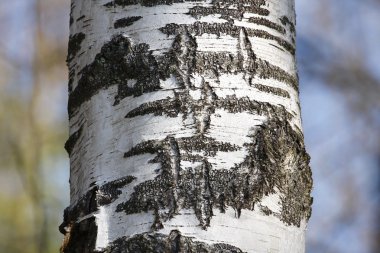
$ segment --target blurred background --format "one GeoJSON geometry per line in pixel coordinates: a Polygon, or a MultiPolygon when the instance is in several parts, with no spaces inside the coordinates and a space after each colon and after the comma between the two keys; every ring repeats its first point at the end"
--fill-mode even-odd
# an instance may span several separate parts
{"type": "MultiPolygon", "coordinates": [[[[307,148],[312,158],[311,162],[314,176],[314,195],[313,214],[308,226],[307,253],[380,253],[380,45],[380,0],[297,0],[297,54],[301,87],[300,92],[304,131],[307,148]]],[[[66,0],[15,0],[0,2],[0,253],[43,253],[58,252],[62,238],[57,229],[62,220],[63,209],[69,204],[69,166],[68,157],[63,147],[68,135],[68,122],[66,109],[67,97],[67,69],[65,63],[67,46],[70,2],[66,0]]]]}

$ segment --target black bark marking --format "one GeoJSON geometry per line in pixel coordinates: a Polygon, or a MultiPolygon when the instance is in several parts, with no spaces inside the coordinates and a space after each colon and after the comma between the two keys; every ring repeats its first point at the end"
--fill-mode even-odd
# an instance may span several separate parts
{"type": "MultiPolygon", "coordinates": [[[[231,152],[240,148],[227,143],[222,143],[201,135],[188,138],[177,138],[169,137],[162,141],[151,141],[140,143],[126,153],[124,157],[146,153],[157,154],[151,162],[162,164],[159,174],[155,179],[144,182],[136,186],[129,200],[117,206],[117,211],[122,211],[128,214],[138,213],[144,211],[154,211],[156,222],[160,224],[162,220],[167,220],[178,214],[176,210],[193,208],[202,228],[206,229],[209,225],[212,215],[213,208],[218,208],[223,212],[228,205],[236,210],[236,217],[239,217],[243,209],[253,210],[255,205],[266,195],[274,193],[276,188],[282,195],[282,210],[279,218],[289,225],[300,226],[301,219],[309,219],[311,210],[311,201],[310,194],[312,182],[308,156],[304,147],[302,134],[295,131],[288,122],[292,116],[282,107],[250,101],[249,98],[241,99],[231,97],[220,101],[219,107],[235,113],[248,110],[258,114],[264,114],[272,118],[263,125],[251,136],[252,142],[244,144],[248,151],[248,155],[243,162],[232,168],[227,168],[220,170],[213,170],[212,165],[207,161],[207,157],[216,155],[218,151],[231,152]],[[180,154],[174,158],[200,163],[201,165],[195,168],[180,168],[177,161],[176,170],[169,161],[172,157],[169,143],[175,141],[180,154]],[[288,156],[295,157],[291,162],[285,161],[288,156]],[[197,155],[191,155],[195,151],[197,155]],[[166,212],[162,210],[170,210],[166,212]]],[[[153,224],[152,228],[157,226],[153,224]]]]}
{"type": "Polygon", "coordinates": [[[217,79],[222,73],[234,74],[243,73],[252,79],[256,75],[260,78],[267,79],[271,78],[288,84],[298,92],[298,77],[288,74],[285,70],[271,64],[267,61],[257,58],[252,49],[252,47],[245,29],[241,29],[238,47],[238,55],[237,57],[227,52],[214,53],[210,52],[197,52],[196,56],[195,73],[204,74],[217,79]]]}
{"type": "Polygon", "coordinates": [[[217,152],[230,152],[239,150],[240,148],[237,146],[229,143],[217,141],[213,138],[202,135],[198,135],[193,137],[188,137],[178,138],[178,144],[180,148],[180,150],[184,151],[185,153],[200,152],[204,152],[206,157],[207,156],[215,156],[217,152]]]}
{"type": "Polygon", "coordinates": [[[169,235],[166,235],[158,233],[145,233],[136,235],[129,237],[123,237],[116,240],[106,249],[99,253],[245,253],[240,249],[232,245],[221,243],[209,244],[197,241],[190,237],[184,236],[177,230],[172,230],[169,235]]]}
{"type": "Polygon", "coordinates": [[[80,126],[79,130],[73,133],[66,142],[64,146],[68,154],[71,155],[73,149],[75,145],[80,137],[82,133],[83,128],[81,127],[80,126]]]}
{"type": "Polygon", "coordinates": [[[124,158],[132,157],[133,156],[148,153],[153,154],[157,152],[159,148],[159,141],[154,141],[150,140],[136,145],[129,151],[124,154],[124,158]]]}
{"type": "Polygon", "coordinates": [[[77,22],[85,18],[85,15],[84,15],[80,16],[80,17],[76,19],[77,22]]]}
{"type": "Polygon", "coordinates": [[[175,37],[171,48],[169,54],[171,58],[172,66],[173,71],[172,72],[177,78],[180,83],[180,87],[187,89],[193,88],[193,87],[190,81],[190,76],[194,71],[197,46],[196,40],[194,36],[190,35],[186,29],[175,37]]]}
{"type": "MultiPolygon", "coordinates": [[[[241,29],[241,27],[237,26],[230,22],[224,23],[215,23],[195,22],[194,24],[188,25],[171,23],[159,29],[162,32],[167,35],[176,35],[181,33],[185,30],[193,35],[200,36],[205,33],[210,34],[214,34],[218,36],[225,35],[229,35],[233,37],[238,37],[241,29]]],[[[293,55],[295,54],[295,49],[293,45],[285,40],[277,36],[271,34],[265,31],[256,29],[250,29],[246,28],[247,34],[250,36],[262,38],[275,41],[287,51],[293,55]]]]}
{"type": "Polygon", "coordinates": [[[65,234],[64,241],[62,246],[60,250],[61,253],[93,253],[95,248],[97,235],[97,231],[98,229],[95,221],[95,217],[90,217],[92,218],[85,219],[79,222],[73,222],[68,226],[68,230],[65,234]]]}
{"type": "Polygon", "coordinates": [[[73,2],[72,1],[70,7],[70,11],[69,26],[70,26],[74,23],[73,12],[73,10],[75,6],[73,2]]]}
{"type": "Polygon", "coordinates": [[[290,94],[287,91],[280,88],[271,87],[269,86],[256,83],[255,84],[251,84],[251,86],[263,92],[270,93],[275,95],[280,96],[287,98],[290,98],[290,94]]]}
{"type": "MultiPolygon", "coordinates": [[[[204,74],[208,76],[216,79],[222,74],[237,74],[242,72],[242,71],[246,72],[247,70],[241,69],[241,63],[239,63],[239,59],[234,55],[230,53],[226,52],[216,52],[218,53],[210,52],[201,52],[203,53],[198,52],[196,58],[196,62],[195,71],[200,74],[204,74]]],[[[251,67],[255,70],[255,65],[251,67]]],[[[255,73],[250,73],[253,74],[255,73]]]]}
{"type": "Polygon", "coordinates": [[[278,106],[274,106],[267,102],[262,102],[251,100],[248,96],[239,98],[234,95],[227,95],[226,98],[220,99],[215,102],[217,108],[223,109],[230,113],[237,113],[246,112],[250,113],[254,115],[264,115],[270,117],[276,116],[285,119],[289,120],[293,118],[293,115],[286,110],[282,105],[278,106]]]}
{"type": "Polygon", "coordinates": [[[67,207],[64,212],[64,218],[63,222],[59,227],[60,232],[65,235],[64,242],[61,248],[61,252],[66,253],[88,253],[93,252],[95,246],[97,235],[97,227],[95,221],[95,217],[90,217],[78,222],[79,219],[98,211],[100,206],[107,205],[116,200],[121,193],[120,187],[121,188],[135,180],[135,177],[131,176],[128,176],[109,182],[99,187],[100,186],[95,185],[74,205],[67,207]]]}
{"type": "MultiPolygon", "coordinates": [[[[168,97],[168,98],[145,103],[132,110],[127,113],[126,118],[131,118],[148,114],[153,114],[157,116],[165,115],[169,117],[176,117],[181,113],[185,118],[192,114],[196,122],[199,133],[204,133],[209,128],[210,120],[210,114],[214,113],[216,108],[220,108],[228,110],[229,112],[246,111],[254,113],[260,113],[257,108],[264,107],[268,104],[252,101],[248,98],[237,98],[233,96],[225,98],[218,98],[215,94],[210,86],[207,82],[203,82],[200,88],[202,96],[200,100],[195,100],[189,95],[189,91],[197,89],[191,82],[189,77],[195,72],[201,74],[217,79],[217,74],[224,73],[245,73],[245,77],[247,84],[252,86],[251,81],[255,75],[265,79],[272,78],[289,84],[296,89],[298,80],[278,67],[269,64],[269,62],[257,59],[252,49],[246,30],[244,28],[240,31],[238,47],[238,55],[236,56],[226,53],[204,53],[196,52],[196,44],[190,35],[177,35],[174,41],[173,46],[175,52],[170,52],[176,60],[171,64],[172,74],[176,75],[180,87],[174,92],[174,97],[168,97]],[[200,117],[203,111],[207,111],[207,116],[200,117]],[[188,47],[187,51],[182,48],[188,47]],[[189,41],[186,45],[185,41],[189,41]]],[[[283,90],[260,85],[255,88],[279,95],[290,96],[287,92],[283,90]]]]}
{"type": "Polygon", "coordinates": [[[153,102],[151,102],[145,103],[138,107],[130,111],[125,117],[127,118],[131,118],[142,115],[151,114],[151,113],[157,116],[165,115],[169,117],[177,117],[179,113],[184,112],[186,112],[186,108],[181,106],[181,102],[180,100],[176,98],[172,99],[168,98],[170,99],[157,100],[153,102]]]}
{"type": "Polygon", "coordinates": [[[310,195],[312,187],[312,174],[309,166],[310,158],[305,149],[302,134],[293,130],[288,121],[282,121],[278,119],[272,119],[259,130],[254,137],[255,143],[245,145],[249,149],[250,154],[240,166],[252,168],[260,172],[258,175],[259,189],[264,194],[274,193],[274,186],[284,195],[281,198],[282,203],[281,220],[290,225],[300,226],[301,219],[310,219],[312,199],[310,195]],[[293,157],[292,161],[286,161],[286,157],[293,157]]]}
{"type": "Polygon", "coordinates": [[[127,6],[132,5],[140,4],[141,6],[150,7],[151,7],[159,5],[170,5],[174,3],[192,2],[196,1],[203,2],[203,0],[114,0],[103,5],[106,7],[122,6],[123,7],[127,6]]]}
{"type": "Polygon", "coordinates": [[[259,7],[262,6],[266,4],[266,0],[212,0],[212,3],[216,5],[225,5],[229,6],[234,5],[240,5],[238,6],[245,5],[255,6],[259,7]]]}
{"type": "Polygon", "coordinates": [[[119,84],[118,94],[115,99],[116,104],[122,99],[128,96],[139,96],[146,92],[151,92],[160,89],[159,83],[160,75],[158,68],[158,64],[155,58],[149,50],[149,46],[145,44],[131,45],[130,40],[120,35],[113,38],[103,46],[100,53],[96,55],[94,62],[84,68],[81,72],[82,76],[78,82],[78,86],[70,95],[68,105],[69,115],[71,116],[76,108],[96,94],[99,90],[108,88],[109,86],[119,84]],[[136,83],[130,86],[127,81],[133,79],[136,83]]]}
{"type": "Polygon", "coordinates": [[[242,20],[245,13],[252,13],[264,16],[268,16],[270,12],[266,9],[261,7],[265,6],[265,1],[247,0],[241,0],[235,1],[227,0],[214,0],[211,7],[196,6],[190,9],[189,14],[196,18],[201,18],[199,17],[215,14],[221,15],[220,19],[225,19],[230,21],[232,19],[242,20]]]}
{"type": "Polygon", "coordinates": [[[76,72],[74,68],[69,66],[69,75],[68,86],[68,90],[69,94],[71,93],[73,88],[73,84],[76,72]]]}
{"type": "Polygon", "coordinates": [[[81,32],[80,32],[69,37],[68,48],[68,52],[67,61],[69,61],[73,59],[79,51],[81,48],[81,44],[85,38],[85,34],[81,32]]]}
{"type": "MultiPolygon", "coordinates": [[[[118,104],[121,99],[130,96],[137,96],[160,89],[160,79],[164,80],[172,74],[178,81],[179,85],[187,89],[191,89],[190,77],[193,72],[206,73],[212,77],[224,72],[230,72],[237,73],[243,71],[253,76],[257,72],[261,78],[273,78],[290,84],[293,88],[298,89],[298,80],[281,69],[255,57],[248,38],[250,30],[242,29],[233,33],[240,38],[238,58],[228,53],[196,53],[196,46],[195,38],[188,32],[185,26],[175,32],[179,32],[173,42],[172,49],[161,57],[154,57],[146,44],[131,45],[130,41],[122,36],[116,36],[108,43],[103,46],[101,51],[95,58],[94,62],[83,69],[81,73],[82,75],[75,90],[71,92],[69,99],[69,115],[73,113],[76,108],[89,99],[100,90],[119,83],[115,104],[118,104]]],[[[187,91],[183,91],[177,95],[186,100],[191,101],[187,91]]],[[[205,82],[203,89],[213,93],[211,87],[205,82]]],[[[154,110],[154,106],[160,107],[157,101],[148,107],[154,110]]],[[[175,110],[171,115],[175,116],[180,112],[175,110]]],[[[173,104],[172,108],[177,108],[179,104],[173,104]]],[[[126,117],[137,114],[133,112],[126,117]]],[[[213,98],[212,93],[207,96],[213,98]]],[[[171,24],[177,27],[179,25],[171,24]]]]}
{"type": "Polygon", "coordinates": [[[121,188],[129,184],[136,179],[135,177],[131,176],[127,176],[116,180],[109,182],[105,184],[100,187],[98,192],[97,193],[97,204],[100,206],[106,205],[111,203],[116,200],[121,193],[122,193],[120,189],[121,188]]]}
{"type": "MultiPolygon", "coordinates": [[[[282,48],[280,48],[280,47],[275,45],[271,43],[268,44],[270,45],[284,52],[286,51],[282,48]]],[[[294,44],[294,41],[293,42],[294,44]]]]}
{"type": "Polygon", "coordinates": [[[96,195],[97,187],[94,187],[89,191],[78,201],[76,205],[67,207],[64,211],[64,218],[63,222],[59,227],[60,232],[65,235],[64,242],[61,248],[60,252],[65,253],[78,253],[82,252],[86,253],[90,253],[95,246],[97,234],[97,227],[95,222],[95,218],[93,217],[77,222],[78,218],[83,217],[97,210],[96,195]]]}
{"type": "Polygon", "coordinates": [[[249,22],[254,23],[256,24],[265,26],[275,30],[281,33],[281,34],[285,34],[286,32],[285,28],[280,25],[269,20],[264,18],[258,17],[250,17],[248,20],[249,22]]]}
{"type": "MultiPolygon", "coordinates": [[[[215,156],[217,152],[230,152],[239,150],[240,148],[237,146],[229,143],[217,141],[213,138],[202,135],[195,135],[197,136],[176,138],[176,143],[180,150],[187,153],[196,152],[204,152],[206,156],[215,156]]],[[[148,153],[153,154],[159,152],[161,152],[162,146],[165,141],[153,141],[149,141],[143,142],[136,145],[129,151],[124,154],[124,158],[132,157],[133,156],[148,153]]]]}
{"type": "Polygon", "coordinates": [[[239,6],[238,5],[236,9],[231,9],[227,8],[230,6],[216,7],[217,6],[209,7],[198,6],[191,8],[189,12],[190,15],[196,18],[201,18],[199,17],[215,14],[219,14],[221,15],[221,19],[225,19],[228,20],[232,18],[239,20],[243,20],[242,19],[245,13],[251,13],[258,14],[264,16],[268,16],[270,12],[266,9],[261,8],[257,6],[239,6]]]}
{"type": "Polygon", "coordinates": [[[293,44],[295,44],[295,39],[296,33],[295,24],[294,24],[290,21],[288,17],[284,16],[283,15],[280,19],[281,23],[285,26],[289,25],[289,30],[290,28],[291,35],[290,37],[293,44]]]}
{"type": "Polygon", "coordinates": [[[238,52],[237,59],[238,60],[237,65],[241,71],[239,71],[244,73],[244,78],[245,80],[248,73],[251,76],[255,75],[256,73],[257,66],[256,61],[256,56],[253,51],[252,48],[247,32],[246,28],[241,28],[240,31],[237,48],[238,48],[238,52]]]}
{"type": "Polygon", "coordinates": [[[156,215],[155,222],[151,228],[155,228],[157,223],[161,224],[161,220],[166,220],[171,218],[178,212],[178,208],[193,208],[200,222],[200,226],[206,228],[209,224],[212,214],[212,203],[210,179],[210,165],[204,158],[197,160],[203,164],[198,169],[197,173],[193,174],[191,169],[184,172],[180,167],[181,153],[204,152],[204,156],[215,156],[217,151],[223,151],[225,152],[238,150],[239,148],[228,143],[218,142],[211,138],[203,136],[193,136],[195,137],[177,138],[169,137],[162,141],[150,141],[138,144],[123,156],[126,157],[146,153],[157,153],[156,157],[149,162],[157,163],[161,163],[161,168],[158,175],[155,179],[144,182],[135,187],[135,190],[128,201],[117,206],[117,211],[123,211],[129,214],[137,213],[143,211],[154,211],[156,215]],[[167,208],[169,211],[166,213],[159,211],[167,208]],[[172,163],[170,162],[172,158],[177,162],[172,163]],[[173,151],[176,155],[173,156],[173,151]]]}
{"type": "Polygon", "coordinates": [[[298,80],[298,76],[295,76],[291,75],[281,68],[271,64],[267,61],[258,58],[257,63],[257,73],[258,77],[265,79],[273,78],[274,79],[285,83],[289,85],[296,91],[298,91],[299,82],[298,80]]]}
{"type": "Polygon", "coordinates": [[[295,34],[296,30],[295,27],[295,23],[294,25],[287,16],[282,16],[280,19],[281,23],[286,26],[287,25],[289,25],[290,29],[291,32],[295,34]]]}
{"type": "Polygon", "coordinates": [[[114,24],[114,28],[116,29],[125,27],[130,26],[135,22],[141,19],[143,17],[139,16],[130,16],[132,17],[121,18],[123,19],[118,19],[114,24]]]}
{"type": "Polygon", "coordinates": [[[96,195],[97,187],[94,187],[86,193],[75,205],[67,207],[64,211],[64,221],[59,227],[60,232],[64,234],[68,232],[69,232],[67,228],[72,224],[76,222],[76,221],[79,217],[83,217],[97,210],[96,199],[96,195]]]}
{"type": "Polygon", "coordinates": [[[126,118],[132,118],[141,115],[152,113],[157,116],[160,115],[165,115],[171,117],[177,117],[179,113],[182,113],[184,118],[191,116],[193,118],[199,133],[203,133],[208,130],[210,118],[206,112],[213,112],[213,102],[216,98],[216,96],[208,82],[203,81],[201,87],[195,88],[191,81],[191,75],[195,72],[196,62],[196,46],[195,38],[186,32],[182,34],[178,34],[174,40],[172,48],[160,62],[161,70],[162,73],[166,73],[167,76],[171,75],[175,76],[177,82],[179,87],[174,92],[174,97],[145,103],[130,111],[126,116],[126,118]],[[200,89],[201,98],[197,100],[193,99],[190,94],[190,90],[200,89]]]}

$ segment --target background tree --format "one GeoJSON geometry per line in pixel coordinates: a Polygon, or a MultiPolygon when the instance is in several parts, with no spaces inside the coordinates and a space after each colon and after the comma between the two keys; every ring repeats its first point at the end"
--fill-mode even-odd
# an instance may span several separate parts
{"type": "Polygon", "coordinates": [[[0,203],[0,252],[14,253],[18,252],[33,253],[57,252],[59,246],[60,238],[56,230],[63,205],[59,195],[61,182],[59,169],[65,161],[62,157],[62,144],[66,136],[66,122],[65,111],[60,108],[59,101],[65,102],[64,88],[61,84],[66,75],[64,57],[67,46],[66,31],[61,26],[60,19],[69,15],[62,11],[67,7],[64,2],[55,0],[51,1],[37,0],[24,2],[19,1],[0,3],[0,30],[2,35],[0,41],[0,203]],[[18,10],[17,22],[13,23],[11,19],[14,10],[18,10]],[[53,16],[58,19],[52,21],[53,16]]]}
{"type": "Polygon", "coordinates": [[[379,162],[379,134],[380,82],[378,60],[380,53],[377,43],[380,39],[380,31],[377,26],[380,7],[378,0],[352,1],[335,0],[333,1],[320,1],[314,5],[304,1],[298,1],[298,19],[305,22],[298,22],[298,59],[303,90],[302,95],[306,142],[312,157],[312,167],[318,168],[314,173],[314,190],[313,216],[309,224],[310,228],[307,252],[379,252],[379,243],[379,202],[380,171],[379,162]],[[333,207],[329,212],[322,211],[327,206],[333,207]],[[319,117],[314,116],[316,111],[322,112],[319,117]]]}
{"type": "Polygon", "coordinates": [[[274,1],[242,1],[216,0],[208,2],[198,1],[81,1],[73,0],[71,7],[69,51],[68,55],[70,136],[65,146],[71,160],[71,205],[65,210],[64,221],[60,228],[65,235],[62,252],[91,252],[95,251],[122,252],[214,252],[221,249],[227,252],[304,252],[306,223],[311,213],[311,192],[312,183],[309,159],[304,147],[298,98],[298,80],[295,62],[295,23],[294,0],[274,1]]]}

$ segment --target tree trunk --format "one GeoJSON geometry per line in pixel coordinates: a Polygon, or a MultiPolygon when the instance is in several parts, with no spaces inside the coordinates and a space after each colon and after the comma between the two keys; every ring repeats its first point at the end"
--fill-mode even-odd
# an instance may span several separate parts
{"type": "Polygon", "coordinates": [[[162,252],[304,252],[306,222],[310,216],[312,200],[310,194],[312,183],[309,159],[304,147],[298,98],[298,80],[295,59],[295,25],[294,0],[113,0],[72,0],[68,61],[69,71],[69,99],[70,137],[65,146],[70,156],[71,166],[71,204],[64,212],[64,221],[60,228],[65,237],[61,252],[129,252],[133,253],[162,252]]]}

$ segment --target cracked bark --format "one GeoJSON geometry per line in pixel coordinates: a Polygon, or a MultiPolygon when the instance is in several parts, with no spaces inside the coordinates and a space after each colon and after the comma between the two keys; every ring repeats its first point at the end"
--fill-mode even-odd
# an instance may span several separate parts
{"type": "Polygon", "coordinates": [[[310,217],[312,200],[310,196],[312,181],[308,155],[303,144],[298,97],[298,79],[294,58],[295,18],[293,0],[256,0],[168,1],[137,0],[91,1],[81,4],[79,0],[72,0],[68,62],[70,76],[68,110],[70,118],[70,137],[65,145],[71,160],[71,204],[65,211],[60,231],[66,235],[61,252],[304,252],[304,234],[307,221],[310,217]]]}

